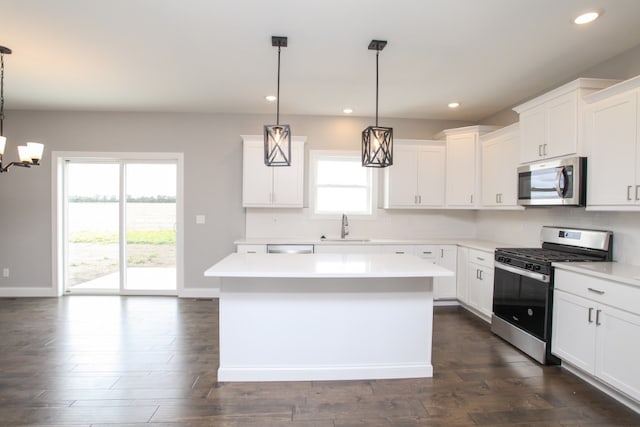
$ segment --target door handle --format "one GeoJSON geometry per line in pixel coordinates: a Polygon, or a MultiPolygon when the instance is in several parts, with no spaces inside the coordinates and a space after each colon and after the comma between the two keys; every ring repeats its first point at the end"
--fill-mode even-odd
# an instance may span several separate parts
{"type": "Polygon", "coordinates": [[[600,320],[600,314],[602,310],[601,309],[597,309],[599,310],[596,310],[596,322],[595,320],[596,326],[600,326],[601,325],[600,320]]]}
{"type": "Polygon", "coordinates": [[[589,307],[588,312],[588,323],[593,323],[592,317],[592,313],[594,309],[593,307],[589,307]]]}
{"type": "Polygon", "coordinates": [[[627,200],[630,201],[632,200],[631,196],[631,192],[632,186],[630,185],[628,186],[627,187],[627,200]]]}
{"type": "Polygon", "coordinates": [[[543,155],[545,155],[546,157],[547,153],[547,144],[543,144],[543,155]]]}
{"type": "Polygon", "coordinates": [[[605,291],[603,291],[589,287],[588,290],[589,291],[595,293],[599,295],[604,295],[605,293],[605,291]]]}
{"type": "Polygon", "coordinates": [[[640,200],[639,192],[640,188],[640,185],[636,185],[635,190],[635,199],[636,201],[640,200]]]}
{"type": "Polygon", "coordinates": [[[538,147],[538,153],[539,157],[542,157],[543,153],[542,155],[542,147],[541,143],[538,147]]]}
{"type": "Polygon", "coordinates": [[[555,189],[558,195],[558,196],[563,197],[565,192],[566,175],[565,177],[566,172],[564,167],[559,167],[557,171],[555,182],[555,189]]]}

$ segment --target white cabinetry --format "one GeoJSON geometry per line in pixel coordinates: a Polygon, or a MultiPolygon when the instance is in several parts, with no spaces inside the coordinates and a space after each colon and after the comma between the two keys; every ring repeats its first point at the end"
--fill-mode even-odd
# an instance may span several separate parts
{"type": "Polygon", "coordinates": [[[494,126],[470,126],[461,128],[444,130],[443,133],[446,138],[446,171],[445,200],[447,208],[473,208],[479,206],[480,178],[480,135],[499,129],[494,126]]]}
{"type": "Polygon", "coordinates": [[[467,299],[466,304],[479,314],[485,321],[489,322],[492,314],[494,266],[493,265],[493,253],[474,249],[469,249],[469,253],[467,277],[467,299]]]}
{"type": "Polygon", "coordinates": [[[552,352],[563,360],[563,364],[567,363],[594,377],[635,400],[640,402],[640,369],[637,364],[640,359],[640,346],[636,345],[640,336],[640,317],[637,313],[640,299],[640,288],[621,283],[572,272],[556,269],[553,313],[552,352]]]}
{"type": "Polygon", "coordinates": [[[440,207],[444,206],[445,154],[445,148],[442,141],[410,140],[395,140],[394,145],[394,167],[384,168],[384,208],[419,208],[440,207]]]}
{"type": "Polygon", "coordinates": [[[264,164],[264,142],[262,136],[242,136],[243,140],[243,207],[278,207],[299,208],[303,207],[304,159],[304,144],[307,137],[292,137],[291,166],[269,167],[264,164]]]}
{"type": "Polygon", "coordinates": [[[463,247],[458,247],[457,254],[457,263],[456,274],[457,278],[456,285],[457,299],[464,304],[468,304],[468,287],[469,255],[469,248],[463,247]]]}
{"type": "Polygon", "coordinates": [[[482,207],[497,208],[523,209],[517,205],[517,169],[519,162],[519,124],[517,123],[481,136],[482,150],[482,207]]]}
{"type": "Polygon", "coordinates": [[[241,244],[237,245],[237,253],[267,253],[267,245],[265,244],[241,244]]]}
{"type": "Polygon", "coordinates": [[[585,110],[587,149],[589,157],[588,162],[588,181],[587,206],[591,209],[616,210],[640,210],[640,76],[585,98],[588,104],[585,110]]]}
{"type": "MultiPolygon", "coordinates": [[[[456,272],[457,268],[457,245],[419,245],[415,247],[415,255],[428,260],[451,271],[456,272]]],[[[455,300],[457,295],[456,276],[453,277],[444,277],[434,278],[434,300],[455,300]]]]}
{"type": "Polygon", "coordinates": [[[618,81],[614,80],[581,78],[566,84],[513,109],[519,114],[521,137],[520,162],[525,163],[574,154],[583,154],[582,139],[582,120],[584,103],[583,98],[584,96],[612,85],[618,81]]]}

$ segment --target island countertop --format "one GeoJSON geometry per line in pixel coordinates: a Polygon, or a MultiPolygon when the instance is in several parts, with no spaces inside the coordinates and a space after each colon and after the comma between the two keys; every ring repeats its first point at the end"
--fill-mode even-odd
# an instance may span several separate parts
{"type": "Polygon", "coordinates": [[[454,276],[453,272],[426,260],[413,255],[403,254],[274,254],[232,253],[205,271],[204,275],[208,277],[301,278],[361,278],[438,277],[454,276]]]}

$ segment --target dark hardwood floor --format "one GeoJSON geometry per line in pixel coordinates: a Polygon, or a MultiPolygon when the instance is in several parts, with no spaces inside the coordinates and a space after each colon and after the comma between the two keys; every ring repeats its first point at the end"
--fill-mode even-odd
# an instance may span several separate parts
{"type": "Polygon", "coordinates": [[[42,426],[76,425],[87,426],[303,426],[307,427],[364,426],[640,426],[640,416],[558,367],[541,367],[490,333],[488,326],[460,308],[437,308],[435,314],[433,361],[436,376],[430,379],[322,382],[258,383],[218,383],[216,379],[218,360],[218,305],[216,300],[190,300],[165,297],[104,297],[73,296],[56,299],[0,299],[0,426],[42,426]]]}

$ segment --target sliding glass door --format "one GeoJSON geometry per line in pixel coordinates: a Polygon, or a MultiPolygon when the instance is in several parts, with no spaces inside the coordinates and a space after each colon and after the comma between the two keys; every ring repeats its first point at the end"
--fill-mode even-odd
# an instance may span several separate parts
{"type": "Polygon", "coordinates": [[[173,295],[177,294],[177,267],[178,263],[177,234],[178,227],[177,182],[177,160],[98,160],[90,158],[66,158],[62,166],[62,246],[63,250],[62,275],[65,293],[102,294],[150,294],[173,295]]]}

